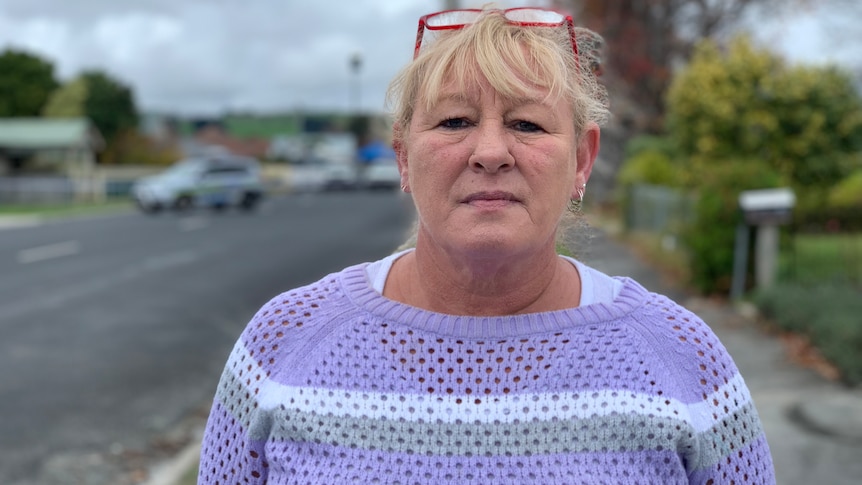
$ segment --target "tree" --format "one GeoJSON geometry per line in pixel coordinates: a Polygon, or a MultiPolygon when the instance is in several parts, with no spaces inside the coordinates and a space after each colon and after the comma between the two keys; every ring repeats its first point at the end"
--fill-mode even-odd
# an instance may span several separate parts
{"type": "Polygon", "coordinates": [[[57,82],[54,76],[54,67],[50,62],[29,53],[9,49],[0,54],[0,117],[21,117],[38,116],[49,95],[57,87],[57,82]]]}
{"type": "Polygon", "coordinates": [[[80,77],[67,83],[54,91],[49,98],[42,113],[43,117],[58,118],[81,117],[86,115],[85,110],[85,104],[89,95],[89,88],[85,79],[80,77]]]}
{"type": "Polygon", "coordinates": [[[684,174],[690,188],[699,192],[696,221],[686,232],[684,240],[692,256],[691,267],[694,281],[704,292],[725,291],[729,288],[733,253],[734,227],[738,218],[738,195],[742,190],[792,186],[797,196],[796,218],[804,220],[827,216],[824,211],[831,189],[855,169],[862,168],[862,102],[848,74],[833,67],[790,66],[769,51],[755,49],[746,37],[733,40],[725,53],[712,42],[707,41],[698,46],[690,64],[676,76],[668,92],[667,136],[676,148],[678,170],[684,174]]]}
{"type": "Polygon", "coordinates": [[[725,33],[740,20],[743,15],[756,7],[778,7],[779,1],[772,0],[555,0],[557,7],[575,12],[580,23],[602,35],[606,40],[605,77],[616,103],[615,112],[629,122],[634,130],[658,133],[662,132],[665,109],[664,98],[676,66],[683,64],[690,58],[695,44],[705,38],[714,38],[725,33]]]}
{"type": "Polygon", "coordinates": [[[746,37],[734,39],[725,55],[712,42],[705,42],[699,47],[690,65],[676,77],[668,93],[668,133],[688,162],[684,165],[690,170],[691,180],[702,180],[702,171],[727,159],[752,158],[758,160],[780,175],[783,183],[793,186],[801,196],[804,205],[818,206],[827,190],[848,174],[858,162],[862,144],[862,102],[849,74],[834,67],[791,66],[769,51],[755,49],[746,37]]]}
{"type": "Polygon", "coordinates": [[[138,122],[138,115],[131,89],[103,72],[88,70],[56,90],[52,93],[42,113],[47,117],[87,117],[98,128],[106,143],[106,150],[99,156],[102,163],[118,163],[122,161],[127,146],[140,145],[134,133],[138,122]]]}
{"type": "Polygon", "coordinates": [[[120,134],[137,126],[138,114],[131,88],[126,86],[104,73],[97,71],[90,71],[82,74],[81,78],[87,87],[87,95],[84,104],[84,112],[100,131],[109,145],[115,141],[120,134]]]}

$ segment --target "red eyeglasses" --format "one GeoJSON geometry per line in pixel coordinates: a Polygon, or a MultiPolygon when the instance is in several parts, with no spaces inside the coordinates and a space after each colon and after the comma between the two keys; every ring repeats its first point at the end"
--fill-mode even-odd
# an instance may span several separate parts
{"type": "MultiPolygon", "coordinates": [[[[528,27],[557,27],[566,26],[570,35],[573,52],[577,61],[578,55],[574,25],[572,17],[555,11],[530,7],[519,7],[507,9],[502,11],[506,20],[513,25],[528,27]]],[[[420,17],[414,53],[414,59],[418,56],[426,30],[431,31],[440,31],[460,29],[474,22],[484,10],[477,9],[460,9],[443,11],[429,14],[420,17]]]]}

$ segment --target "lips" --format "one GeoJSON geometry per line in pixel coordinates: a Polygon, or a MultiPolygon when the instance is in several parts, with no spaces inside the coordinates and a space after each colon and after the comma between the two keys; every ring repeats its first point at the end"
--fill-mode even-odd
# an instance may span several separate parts
{"type": "Polygon", "coordinates": [[[511,193],[503,191],[491,191],[487,192],[483,191],[470,194],[460,202],[469,204],[475,202],[520,202],[520,200],[511,193]]]}

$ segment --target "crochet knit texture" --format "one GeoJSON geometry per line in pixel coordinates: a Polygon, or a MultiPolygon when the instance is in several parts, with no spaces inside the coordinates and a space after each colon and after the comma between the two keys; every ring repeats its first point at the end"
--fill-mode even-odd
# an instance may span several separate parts
{"type": "Polygon", "coordinates": [[[387,299],[369,287],[362,264],[274,298],[257,312],[233,349],[220,381],[204,438],[199,475],[201,484],[438,484],[451,483],[500,484],[551,483],[580,484],[772,484],[775,480],[768,446],[748,389],[729,355],[707,325],[689,311],[623,277],[624,288],[612,305],[596,304],[568,310],[501,317],[463,317],[428,312],[387,299]]]}

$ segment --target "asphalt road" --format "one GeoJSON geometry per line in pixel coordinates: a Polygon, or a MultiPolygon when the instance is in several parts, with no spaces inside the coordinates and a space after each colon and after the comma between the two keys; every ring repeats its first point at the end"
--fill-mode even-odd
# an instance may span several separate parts
{"type": "Polygon", "coordinates": [[[255,214],[199,212],[146,216],[135,212],[50,223],[34,227],[0,231],[0,483],[28,483],[52,457],[77,450],[134,449],[167,429],[212,397],[224,361],[237,336],[257,308],[277,293],[314,280],[352,263],[376,259],[392,251],[404,238],[411,217],[403,201],[394,192],[301,194],[267,201],[255,214]]]}

